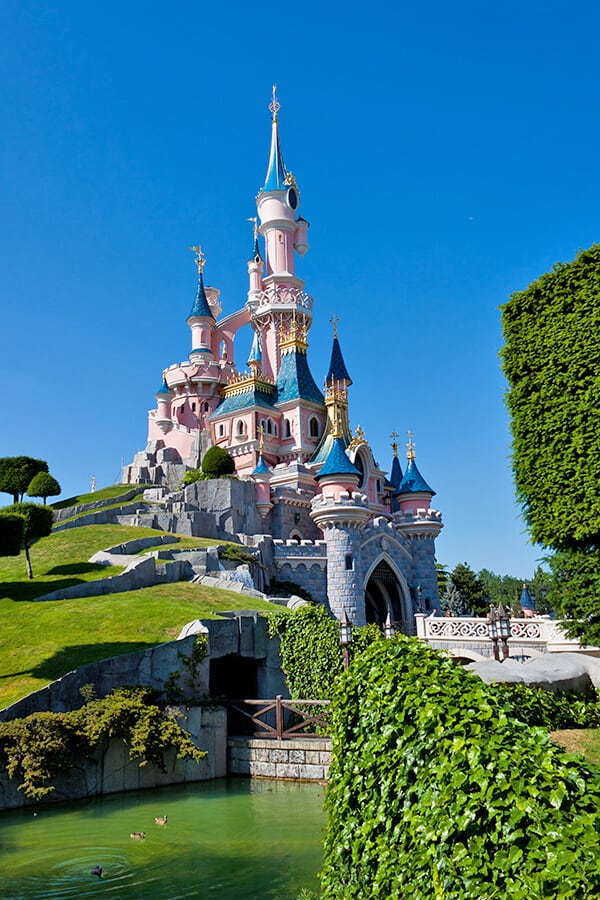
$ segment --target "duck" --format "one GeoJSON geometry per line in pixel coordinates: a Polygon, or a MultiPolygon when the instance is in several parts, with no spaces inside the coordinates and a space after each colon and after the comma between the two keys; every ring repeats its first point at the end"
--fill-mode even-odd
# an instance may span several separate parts
{"type": "Polygon", "coordinates": [[[155,817],[155,824],[160,825],[162,826],[167,824],[168,816],[164,815],[165,816],[161,816],[155,817]]]}
{"type": "Polygon", "coordinates": [[[139,832],[133,831],[135,832],[130,833],[130,837],[133,839],[144,839],[146,836],[145,832],[139,832]]]}
{"type": "Polygon", "coordinates": [[[100,878],[102,875],[103,868],[101,865],[97,865],[91,870],[90,874],[93,875],[97,876],[100,878]]]}

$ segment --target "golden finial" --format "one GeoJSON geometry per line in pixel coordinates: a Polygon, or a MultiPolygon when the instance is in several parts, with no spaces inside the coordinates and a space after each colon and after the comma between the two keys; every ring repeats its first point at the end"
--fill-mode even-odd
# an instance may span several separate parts
{"type": "Polygon", "coordinates": [[[200,245],[197,245],[190,248],[190,249],[195,255],[195,260],[198,270],[199,275],[201,275],[203,271],[205,265],[206,259],[204,254],[200,245]]]}
{"type": "Polygon", "coordinates": [[[261,425],[257,428],[259,435],[259,454],[261,454],[262,456],[264,445],[264,427],[261,425]]]}
{"type": "Polygon", "coordinates": [[[250,217],[246,220],[252,223],[253,223],[253,232],[254,240],[257,241],[259,232],[258,227],[258,222],[257,217],[250,217]]]}
{"type": "Polygon", "coordinates": [[[393,450],[393,454],[394,458],[398,458],[398,442],[397,440],[398,436],[397,432],[393,431],[390,436],[392,440],[392,444],[391,445],[393,450]]]}
{"type": "Polygon", "coordinates": [[[333,327],[333,337],[336,338],[338,337],[337,326],[339,319],[335,313],[335,311],[332,316],[329,320],[333,327]]]}
{"type": "Polygon", "coordinates": [[[281,106],[277,99],[276,94],[277,86],[275,83],[272,87],[272,99],[269,105],[269,109],[272,113],[272,119],[275,123],[277,120],[277,116],[279,109],[280,111],[281,106]]]}
{"type": "Polygon", "coordinates": [[[409,430],[407,433],[408,437],[407,448],[407,460],[415,460],[415,455],[414,434],[409,430]]]}

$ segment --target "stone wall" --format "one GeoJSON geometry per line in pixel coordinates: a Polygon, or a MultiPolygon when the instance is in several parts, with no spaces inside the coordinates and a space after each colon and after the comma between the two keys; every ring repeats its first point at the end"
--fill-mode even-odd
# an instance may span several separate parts
{"type": "Polygon", "coordinates": [[[309,591],[313,601],[327,606],[327,549],[325,541],[303,541],[299,543],[292,540],[284,541],[276,539],[273,543],[273,557],[278,580],[283,581],[290,581],[309,591]]]}
{"type": "MultiPolygon", "coordinates": [[[[190,707],[181,709],[182,716],[177,722],[188,732],[196,745],[207,752],[207,756],[200,762],[177,759],[174,749],[165,754],[165,773],[152,764],[140,767],[139,760],[130,760],[128,747],[121,739],[112,739],[99,749],[93,759],[79,763],[70,771],[57,779],[54,790],[44,802],[55,802],[85,798],[111,793],[150,788],[167,785],[190,783],[226,776],[226,710],[222,707],[190,707]]],[[[0,810],[36,805],[40,803],[27,797],[18,788],[18,780],[10,780],[5,773],[0,773],[0,810]]]]}
{"type": "Polygon", "coordinates": [[[227,764],[228,774],[285,779],[320,781],[326,780],[331,759],[331,738],[307,737],[282,740],[240,736],[230,736],[227,742],[227,764]]]}

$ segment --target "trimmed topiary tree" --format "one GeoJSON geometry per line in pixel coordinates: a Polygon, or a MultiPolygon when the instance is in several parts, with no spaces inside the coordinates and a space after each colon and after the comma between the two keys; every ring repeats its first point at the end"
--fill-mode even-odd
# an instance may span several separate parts
{"type": "Polygon", "coordinates": [[[52,508],[30,503],[17,503],[2,509],[1,514],[18,515],[23,519],[24,525],[22,545],[25,551],[28,578],[33,578],[30,554],[30,547],[36,540],[50,534],[53,524],[54,514],[52,508]]]}
{"type": "Polygon", "coordinates": [[[18,556],[22,546],[25,521],[22,516],[5,514],[0,511],[0,556],[18,556]]]}
{"type": "Polygon", "coordinates": [[[45,505],[48,496],[58,496],[61,492],[61,487],[58,481],[50,474],[46,472],[38,472],[31,481],[27,489],[28,496],[33,497],[42,497],[45,505]]]}
{"type": "Polygon", "coordinates": [[[201,467],[203,473],[211,478],[218,478],[227,475],[231,475],[235,473],[235,464],[233,459],[229,453],[224,449],[218,446],[214,446],[209,448],[203,457],[201,467]]]}
{"type": "Polygon", "coordinates": [[[423,643],[402,636],[372,644],[334,684],[333,757],[326,800],[328,821],[322,877],[323,897],[340,899],[409,897],[413,900],[473,900],[551,898],[578,900],[600,896],[600,772],[555,746],[544,730],[527,726],[508,715],[499,693],[423,643]]]}

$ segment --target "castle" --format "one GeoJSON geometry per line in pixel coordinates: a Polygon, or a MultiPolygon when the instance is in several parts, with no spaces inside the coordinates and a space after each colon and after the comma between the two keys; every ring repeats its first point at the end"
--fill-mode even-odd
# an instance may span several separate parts
{"type": "Polygon", "coordinates": [[[434,542],[442,526],[440,513],[429,507],[434,494],[417,469],[412,438],[408,441],[407,466],[402,473],[394,436],[394,455],[389,480],[378,465],[360,427],[351,433],[348,412],[349,387],[353,384],[343,359],[335,317],[331,362],[321,392],[309,368],[307,353],[313,301],[295,270],[295,253],[302,257],[308,252],[308,222],[299,214],[300,192],[292,172],[286,169],[281,150],[278,115],[280,107],[274,88],[270,108],[272,115],[270,156],[265,181],[258,194],[252,253],[248,262],[249,290],[243,308],[222,317],[219,291],[204,284],[205,257],[200,247],[194,247],[199,287],[187,320],[191,333],[191,350],[186,360],[166,368],[149,417],[148,445],[123,472],[125,482],[160,484],[175,492],[186,469],[196,469],[209,446],[223,447],[232,455],[239,480],[252,484],[255,512],[241,529],[270,536],[277,579],[302,585],[339,618],[345,611],[354,625],[390,620],[411,634],[414,612],[439,609],[434,542]],[[246,347],[248,371],[241,373],[234,362],[234,344],[237,331],[249,323],[254,333],[251,347],[246,347]]]}

